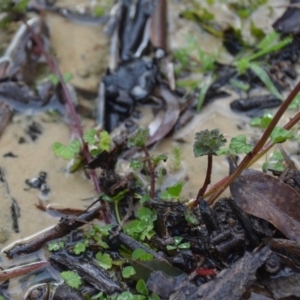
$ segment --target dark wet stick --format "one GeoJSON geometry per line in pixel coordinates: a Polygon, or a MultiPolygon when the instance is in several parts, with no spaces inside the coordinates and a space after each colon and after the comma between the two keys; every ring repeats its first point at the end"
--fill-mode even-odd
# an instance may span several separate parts
{"type": "Polygon", "coordinates": [[[98,207],[91,211],[85,213],[76,218],[72,217],[62,218],[58,224],[54,227],[45,232],[43,235],[33,240],[23,244],[21,243],[15,244],[11,249],[4,251],[8,258],[12,258],[18,255],[25,254],[29,254],[34,252],[40,249],[48,242],[54,239],[60,238],[68,234],[73,230],[78,228],[86,223],[91,221],[97,217],[102,207],[98,205],[98,207]]]}

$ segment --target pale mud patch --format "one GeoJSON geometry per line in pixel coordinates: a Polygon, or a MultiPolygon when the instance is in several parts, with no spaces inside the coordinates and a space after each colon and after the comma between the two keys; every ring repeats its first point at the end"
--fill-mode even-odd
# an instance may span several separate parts
{"type": "Polygon", "coordinates": [[[51,149],[51,145],[55,142],[60,142],[67,145],[70,141],[70,132],[68,126],[61,121],[55,122],[49,120],[48,115],[40,115],[32,117],[23,117],[17,122],[10,123],[5,130],[0,140],[0,166],[3,173],[5,182],[0,182],[1,203],[0,234],[0,242],[2,246],[6,245],[16,240],[33,234],[52,225],[57,224],[59,218],[54,218],[34,206],[39,203],[37,188],[26,191],[29,186],[25,184],[25,180],[37,177],[40,171],[48,172],[46,181],[51,189],[50,197],[48,203],[57,206],[85,209],[92,201],[82,201],[82,199],[95,197],[96,194],[92,184],[81,171],[69,175],[66,171],[67,162],[60,158],[56,158],[51,149]],[[11,210],[12,198],[16,200],[20,209],[20,217],[18,221],[20,232],[16,234],[12,229],[12,215],[11,210]],[[25,132],[26,128],[34,121],[41,125],[42,129],[42,133],[34,142],[25,132]],[[5,154],[11,152],[18,157],[4,157],[5,154]],[[19,142],[20,137],[24,137],[27,142],[20,144],[19,142]]]}

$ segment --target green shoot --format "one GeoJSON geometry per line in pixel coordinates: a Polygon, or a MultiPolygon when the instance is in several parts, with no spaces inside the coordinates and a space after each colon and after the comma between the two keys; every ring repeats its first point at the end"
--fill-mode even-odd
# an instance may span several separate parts
{"type": "Polygon", "coordinates": [[[49,243],[48,246],[48,250],[52,252],[58,251],[64,248],[65,247],[65,243],[62,241],[53,241],[49,243]]]}
{"type": "MultiPolygon", "coordinates": [[[[51,82],[52,84],[56,86],[56,85],[60,83],[60,81],[57,75],[52,73],[53,74],[50,74],[44,79],[51,82]]],[[[72,73],[68,72],[63,75],[63,79],[65,83],[68,83],[73,77],[72,73]]]]}
{"type": "Polygon", "coordinates": [[[62,158],[66,160],[70,160],[74,158],[80,152],[81,144],[79,140],[75,139],[67,146],[66,146],[58,142],[57,142],[52,145],[52,149],[55,155],[62,158]]]}
{"type": "Polygon", "coordinates": [[[86,233],[85,234],[85,239],[91,241],[95,241],[100,247],[104,249],[108,249],[109,247],[106,242],[103,241],[103,237],[104,238],[108,236],[111,229],[112,229],[112,225],[106,225],[102,226],[98,225],[93,225],[90,230],[86,233]]]}
{"type": "Polygon", "coordinates": [[[146,145],[148,138],[149,133],[149,129],[147,128],[138,128],[137,130],[128,136],[128,147],[137,147],[142,148],[146,145]]]}
{"type": "Polygon", "coordinates": [[[264,129],[268,127],[273,118],[273,115],[268,113],[267,113],[260,117],[256,117],[251,120],[250,125],[254,127],[258,127],[262,129],[264,129]]]}
{"type": "Polygon", "coordinates": [[[247,83],[239,80],[237,80],[233,78],[231,78],[229,82],[232,86],[239,89],[243,91],[246,91],[250,89],[250,84],[247,83]]]}
{"type": "Polygon", "coordinates": [[[112,266],[112,260],[109,254],[105,253],[104,254],[101,252],[97,252],[95,256],[95,257],[97,260],[99,265],[106,270],[110,269],[112,266]]]}
{"type": "Polygon", "coordinates": [[[242,18],[247,18],[260,6],[268,2],[266,1],[268,0],[254,0],[250,1],[235,1],[229,4],[229,7],[236,12],[239,17],[242,18]]]}
{"type": "Polygon", "coordinates": [[[259,29],[251,19],[250,26],[250,31],[251,35],[259,39],[261,39],[265,37],[265,35],[264,31],[260,28],[259,29]]]}
{"type": "Polygon", "coordinates": [[[151,260],[153,259],[153,255],[148,253],[143,249],[139,248],[135,249],[132,253],[132,259],[134,260],[138,260],[138,259],[142,261],[146,261],[151,260]]]}
{"type": "Polygon", "coordinates": [[[271,156],[271,158],[263,164],[262,169],[265,173],[266,172],[269,170],[273,170],[281,172],[284,171],[285,167],[283,163],[284,163],[285,160],[284,157],[280,151],[275,151],[271,156]]]}
{"type": "Polygon", "coordinates": [[[174,146],[171,151],[172,154],[171,165],[170,169],[175,172],[175,171],[179,171],[181,167],[182,157],[182,149],[180,147],[176,146],[174,146]]]}
{"type": "Polygon", "coordinates": [[[220,134],[219,129],[214,129],[210,131],[206,130],[196,133],[196,135],[193,149],[195,157],[206,155],[208,156],[208,162],[206,176],[205,180],[202,187],[198,192],[197,199],[203,196],[207,188],[211,181],[212,163],[212,156],[217,155],[217,151],[226,143],[226,139],[224,138],[223,134],[220,134]]]}
{"type": "Polygon", "coordinates": [[[101,195],[102,200],[107,201],[105,202],[110,202],[114,203],[114,207],[116,215],[117,220],[120,225],[121,221],[121,217],[120,219],[119,209],[118,205],[121,200],[127,195],[128,191],[128,189],[124,189],[126,190],[121,191],[116,195],[112,197],[111,197],[107,195],[101,195]]]}
{"type": "Polygon", "coordinates": [[[288,139],[294,139],[294,134],[291,132],[283,128],[279,127],[276,126],[272,132],[270,136],[272,142],[277,143],[282,143],[286,141],[288,139]]]}
{"type": "Polygon", "coordinates": [[[244,153],[246,154],[252,151],[253,146],[249,144],[246,143],[246,136],[244,135],[238,135],[235,137],[233,137],[230,143],[229,148],[231,150],[235,152],[233,153],[240,154],[244,153]]]}
{"type": "MultiPolygon", "coordinates": [[[[155,195],[155,178],[153,162],[147,149],[146,144],[148,139],[149,133],[149,129],[147,128],[138,128],[136,131],[129,135],[127,145],[128,143],[128,147],[138,147],[142,149],[145,155],[145,161],[148,165],[148,169],[150,177],[150,190],[149,195],[151,199],[153,199],[155,195]]],[[[164,156],[163,159],[165,158],[164,156]]]]}
{"type": "Polygon", "coordinates": [[[276,96],[279,99],[283,100],[283,96],[280,94],[275,86],[269,76],[264,69],[259,66],[258,64],[254,63],[249,63],[249,67],[256,76],[262,81],[272,94],[276,96]]]}
{"type": "Polygon", "coordinates": [[[129,278],[135,274],[136,274],[136,273],[135,269],[132,266],[129,266],[125,267],[122,271],[122,276],[125,278],[129,278]]]}
{"type": "Polygon", "coordinates": [[[136,288],[137,292],[143,295],[147,296],[149,295],[149,291],[144,280],[143,279],[139,279],[136,285],[136,288]]]}
{"type": "Polygon", "coordinates": [[[146,239],[151,239],[151,238],[155,233],[153,229],[154,227],[154,221],[156,221],[157,217],[157,213],[145,207],[141,207],[137,213],[137,219],[129,223],[124,226],[124,231],[129,235],[138,240],[144,241],[146,239]]]}
{"type": "Polygon", "coordinates": [[[190,244],[189,242],[183,243],[181,243],[183,239],[183,237],[175,236],[177,237],[173,237],[173,245],[168,245],[166,246],[167,250],[171,250],[182,249],[188,249],[190,248],[190,244]]]}
{"type": "Polygon", "coordinates": [[[77,243],[76,244],[74,248],[73,251],[76,255],[79,255],[85,252],[86,251],[87,243],[79,242],[77,243]]]}
{"type": "Polygon", "coordinates": [[[183,183],[181,182],[179,182],[174,185],[166,189],[166,191],[165,191],[160,194],[160,198],[164,200],[170,200],[174,199],[179,200],[181,192],[183,187],[183,183]]]}
{"type": "Polygon", "coordinates": [[[61,272],[61,274],[60,274],[66,284],[67,285],[73,288],[78,289],[79,289],[82,284],[82,280],[81,278],[76,272],[72,271],[63,271],[65,272],[61,272]]]}

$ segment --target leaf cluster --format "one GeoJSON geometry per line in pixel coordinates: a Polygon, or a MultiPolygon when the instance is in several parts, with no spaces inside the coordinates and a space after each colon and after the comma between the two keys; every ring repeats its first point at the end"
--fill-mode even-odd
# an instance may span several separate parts
{"type": "Polygon", "coordinates": [[[137,219],[133,221],[132,221],[124,226],[124,230],[127,234],[131,236],[137,240],[143,241],[146,239],[151,239],[151,238],[155,233],[153,229],[154,229],[154,220],[155,222],[157,218],[157,214],[155,211],[145,207],[141,207],[138,211],[136,215],[137,219]]]}
{"type": "Polygon", "coordinates": [[[170,200],[174,199],[179,200],[180,196],[183,186],[183,182],[178,182],[161,193],[160,194],[160,198],[164,200],[170,200]]]}
{"type": "Polygon", "coordinates": [[[214,129],[210,131],[208,130],[201,131],[196,133],[195,140],[193,148],[195,157],[206,155],[217,155],[217,151],[226,143],[226,139],[224,137],[222,133],[221,135],[219,129],[214,129]]]}
{"type": "Polygon", "coordinates": [[[190,243],[188,242],[182,243],[183,237],[176,236],[174,237],[173,238],[173,245],[167,245],[166,247],[168,251],[172,250],[181,249],[185,249],[185,250],[190,248],[190,243]]]}
{"type": "Polygon", "coordinates": [[[144,128],[140,127],[134,132],[128,136],[128,141],[127,143],[128,147],[137,147],[141,148],[145,146],[147,142],[149,134],[149,128],[144,128]]]}

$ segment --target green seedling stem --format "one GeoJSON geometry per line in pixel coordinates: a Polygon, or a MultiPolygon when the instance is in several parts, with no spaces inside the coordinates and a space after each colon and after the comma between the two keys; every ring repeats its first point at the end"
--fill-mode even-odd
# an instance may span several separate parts
{"type": "MultiPolygon", "coordinates": [[[[212,195],[208,200],[208,204],[213,204],[214,202],[223,192],[243,171],[245,169],[250,166],[268,151],[275,143],[271,143],[264,147],[264,146],[278,122],[291,103],[299,92],[300,90],[300,81],[294,88],[290,93],[286,99],[281,105],[271,122],[258,142],[252,151],[245,156],[234,172],[223,181],[221,186],[219,181],[213,188],[215,191],[212,195]]],[[[300,113],[298,113],[293,119],[283,127],[288,130],[292,128],[300,119],[300,113]]]]}

